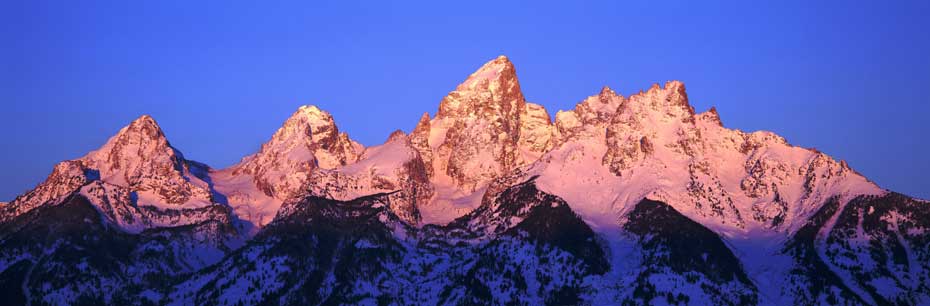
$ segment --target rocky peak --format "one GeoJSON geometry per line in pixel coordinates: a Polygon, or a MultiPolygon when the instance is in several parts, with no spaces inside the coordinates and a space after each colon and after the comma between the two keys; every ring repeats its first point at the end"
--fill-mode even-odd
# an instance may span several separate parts
{"type": "Polygon", "coordinates": [[[598,95],[601,101],[608,100],[613,97],[615,97],[619,95],[607,85],[603,86],[599,94],[598,95]]]}
{"type": "Polygon", "coordinates": [[[310,172],[317,167],[330,169],[356,162],[363,148],[361,145],[353,141],[344,133],[340,133],[331,114],[312,105],[299,107],[275,133],[269,141],[262,145],[258,153],[245,158],[238,165],[234,166],[234,174],[248,174],[252,175],[258,187],[267,195],[283,200],[295,195],[300,191],[310,172]]]}
{"type": "Polygon", "coordinates": [[[578,137],[579,135],[596,136],[602,134],[605,126],[614,116],[620,106],[626,100],[623,96],[618,94],[605,85],[597,95],[590,96],[577,104],[573,110],[569,111],[559,111],[556,115],[556,120],[555,125],[562,142],[578,137]]]}
{"type": "Polygon", "coordinates": [[[386,141],[387,142],[392,142],[405,139],[408,135],[401,130],[399,128],[391,133],[386,141]]]}
{"type": "Polygon", "coordinates": [[[675,154],[684,154],[686,158],[692,158],[701,145],[701,136],[695,124],[695,113],[688,100],[684,84],[678,81],[668,81],[663,88],[654,83],[649,90],[634,95],[623,102],[612,117],[607,128],[606,140],[608,145],[608,151],[604,157],[604,163],[610,166],[611,171],[618,175],[625,169],[629,169],[644,160],[656,150],[670,150],[675,154]]]}
{"type": "Polygon", "coordinates": [[[431,135],[442,136],[429,139],[437,163],[433,165],[435,172],[440,172],[450,176],[457,185],[467,190],[472,190],[518,165],[521,159],[518,153],[519,139],[521,135],[521,116],[527,112],[525,99],[521,91],[513,64],[505,57],[501,56],[485,64],[471,75],[453,91],[442,100],[436,117],[430,125],[431,135]]]}
{"type": "Polygon", "coordinates": [[[0,214],[4,217],[14,216],[45,204],[53,204],[91,182],[100,181],[123,188],[132,193],[138,198],[137,205],[173,208],[209,205],[213,203],[212,195],[204,183],[193,177],[190,172],[190,163],[184,159],[182,154],[171,146],[161,129],[153,118],[147,115],[143,115],[124,127],[101,147],[79,159],[66,161],[57,164],[46,180],[34,189],[19,197],[11,203],[10,208],[0,214]],[[201,184],[191,183],[195,180],[201,184]]]}
{"type": "MultiPolygon", "coordinates": [[[[683,124],[692,128],[695,120],[695,112],[688,99],[684,84],[678,81],[668,81],[663,88],[654,83],[649,90],[635,94],[626,99],[621,99],[620,104],[613,115],[609,115],[611,126],[622,125],[648,133],[657,134],[668,132],[678,133],[677,129],[683,124]]],[[[585,105],[592,105],[597,104],[586,101],[585,105]]],[[[630,133],[619,133],[625,135],[630,133]]]]}
{"type": "Polygon", "coordinates": [[[430,116],[428,112],[424,112],[418,122],[414,130],[411,134],[420,134],[427,133],[427,135],[430,128],[430,116]]]}
{"type": "Polygon", "coordinates": [[[512,117],[520,111],[525,101],[518,82],[515,68],[508,58],[501,56],[483,65],[483,66],[473,73],[441,102],[437,118],[456,117],[467,115],[476,115],[483,118],[489,119],[497,117],[512,117]]]}
{"type": "Polygon", "coordinates": [[[631,96],[619,107],[606,129],[607,150],[601,161],[611,172],[622,180],[634,180],[649,173],[660,173],[662,180],[677,182],[675,189],[685,185],[684,192],[661,195],[698,218],[707,218],[723,227],[743,229],[753,222],[772,228],[784,228],[831,196],[846,193],[874,193],[879,190],[871,183],[821,153],[792,146],[775,134],[762,131],[749,133],[723,128],[716,108],[697,115],[689,103],[684,84],[677,81],[669,81],[662,87],[655,85],[647,91],[631,96]],[[685,171],[665,170],[658,172],[654,169],[681,169],[685,171]]]}
{"type": "Polygon", "coordinates": [[[336,141],[339,133],[332,116],[328,113],[312,105],[306,105],[298,108],[273,135],[272,140],[265,144],[262,151],[265,151],[265,146],[271,147],[278,145],[287,147],[294,146],[304,146],[308,147],[314,144],[318,144],[321,146],[330,146],[336,141]]]}
{"type": "Polygon", "coordinates": [[[675,116],[682,118],[693,116],[695,113],[693,108],[689,102],[684,83],[674,80],[666,82],[664,87],[660,87],[659,84],[654,84],[647,92],[631,97],[630,100],[635,100],[630,105],[636,105],[638,100],[645,107],[644,110],[664,112],[668,115],[675,116]]]}
{"type": "Polygon", "coordinates": [[[456,90],[462,91],[467,90],[485,90],[506,89],[506,87],[500,87],[495,85],[515,85],[516,81],[516,74],[514,66],[510,60],[505,56],[502,55],[486,63],[481,67],[470,75],[464,82],[457,86],[456,90]]]}
{"type": "Polygon", "coordinates": [[[703,113],[697,115],[698,120],[713,123],[721,127],[723,126],[722,122],[718,113],[715,107],[711,107],[709,110],[703,113]]]}
{"type": "Polygon", "coordinates": [[[19,196],[8,205],[0,208],[0,221],[7,220],[10,218],[26,212],[46,203],[53,202],[70,194],[93,179],[99,179],[99,175],[92,171],[88,171],[80,160],[71,160],[58,163],[54,167],[52,172],[45,180],[32,190],[24,194],[19,196]]]}
{"type": "Polygon", "coordinates": [[[108,183],[129,188],[133,191],[148,195],[142,198],[152,203],[141,203],[156,205],[166,204],[178,205],[190,202],[201,206],[212,202],[211,193],[205,188],[190,183],[189,165],[180,152],[171,146],[160,127],[151,116],[143,115],[124,127],[103,146],[80,159],[87,171],[92,171],[102,180],[108,183]]]}
{"type": "Polygon", "coordinates": [[[153,118],[148,115],[143,115],[133,121],[108,140],[106,144],[99,149],[87,155],[84,159],[89,161],[102,170],[106,172],[122,170],[142,170],[137,168],[139,162],[148,160],[165,164],[175,169],[179,170],[183,167],[181,154],[171,146],[160,127],[153,118]]]}
{"type": "Polygon", "coordinates": [[[428,177],[432,177],[433,173],[432,160],[433,155],[429,140],[431,132],[430,114],[425,112],[422,116],[414,129],[409,136],[409,138],[411,145],[420,155],[425,167],[425,171],[428,177]]]}
{"type": "Polygon", "coordinates": [[[317,158],[316,166],[328,169],[354,162],[357,158],[358,154],[355,142],[351,141],[346,133],[340,133],[331,114],[313,105],[306,105],[298,108],[275,133],[271,140],[262,145],[258,155],[288,155],[288,158],[308,161],[317,158]]]}
{"type": "Polygon", "coordinates": [[[554,137],[555,129],[551,121],[550,116],[546,109],[540,105],[532,103],[526,103],[524,110],[520,116],[520,125],[519,146],[525,154],[530,152],[531,156],[521,156],[517,164],[526,164],[536,160],[540,155],[553,147],[555,141],[554,137]]]}
{"type": "Polygon", "coordinates": [[[165,136],[157,122],[149,115],[142,115],[131,122],[126,128],[121,130],[117,135],[124,136],[127,134],[141,134],[152,140],[164,140],[165,136]]]}

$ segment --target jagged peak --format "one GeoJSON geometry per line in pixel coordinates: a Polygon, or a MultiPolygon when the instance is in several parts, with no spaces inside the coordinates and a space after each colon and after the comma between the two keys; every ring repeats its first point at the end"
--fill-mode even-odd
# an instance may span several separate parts
{"type": "Polygon", "coordinates": [[[504,83],[508,82],[513,83],[517,83],[515,66],[506,56],[500,56],[485,63],[477,70],[468,76],[468,78],[456,88],[457,91],[476,90],[494,90],[502,86],[496,85],[493,83],[504,83]]]}
{"type": "Polygon", "coordinates": [[[682,82],[678,80],[668,80],[670,81],[666,81],[664,88],[664,89],[669,90],[673,90],[681,92],[684,92],[685,88],[685,84],[682,82]]]}
{"type": "Polygon", "coordinates": [[[171,147],[164,133],[156,121],[149,115],[142,115],[123,127],[102,146],[98,149],[87,154],[83,159],[87,160],[110,161],[114,167],[119,168],[120,164],[113,161],[126,160],[133,160],[141,158],[145,158],[149,159],[153,158],[153,154],[160,154],[165,155],[170,159],[175,159],[177,156],[183,158],[180,152],[171,147]],[[143,150],[147,151],[147,156],[139,156],[143,150]]]}
{"type": "Polygon", "coordinates": [[[646,92],[652,92],[661,90],[663,88],[658,84],[660,83],[653,83],[650,87],[646,92]]]}
{"type": "Polygon", "coordinates": [[[285,200],[302,192],[302,186],[309,174],[318,168],[330,169],[356,162],[365,147],[349,138],[348,134],[339,131],[331,114],[313,105],[305,105],[299,107],[274,134],[271,139],[263,144],[258,152],[242,159],[240,163],[232,167],[232,174],[246,173],[252,175],[257,187],[267,195],[281,200],[285,200]]]}
{"type": "MultiPolygon", "coordinates": [[[[581,105],[587,104],[591,107],[597,109],[601,107],[592,105],[596,103],[603,104],[611,104],[625,99],[623,95],[617,93],[608,86],[603,86],[599,93],[596,95],[590,96],[581,102],[576,105],[576,111],[581,105]]],[[[610,111],[616,111],[614,109],[610,111]]]]}
{"type": "Polygon", "coordinates": [[[138,124],[136,123],[143,124],[155,124],[157,127],[157,122],[155,122],[154,118],[151,116],[147,114],[142,114],[131,122],[131,124],[138,124]]]}
{"type": "Polygon", "coordinates": [[[399,129],[397,129],[390,134],[386,142],[387,143],[395,141],[401,139],[405,139],[407,135],[406,133],[399,129]]]}
{"type": "Polygon", "coordinates": [[[348,139],[347,135],[340,134],[331,114],[314,105],[302,105],[289,117],[267,142],[263,143],[259,151],[252,155],[244,157],[240,163],[235,166],[236,172],[251,168],[259,167],[266,159],[276,155],[293,157],[304,162],[310,162],[315,160],[311,149],[315,143],[333,143],[342,138],[348,139]]]}
{"type": "Polygon", "coordinates": [[[453,91],[440,102],[439,110],[436,116],[438,118],[474,116],[487,118],[499,116],[512,117],[524,107],[525,99],[521,91],[514,66],[507,57],[501,56],[486,63],[473,73],[453,91]]]}
{"type": "Polygon", "coordinates": [[[606,99],[610,97],[617,96],[618,96],[618,94],[608,86],[607,85],[603,86],[599,93],[599,97],[601,97],[601,99],[606,99]]]}
{"type": "Polygon", "coordinates": [[[515,70],[513,65],[511,61],[505,56],[501,55],[494,59],[485,63],[476,71],[470,75],[468,79],[491,79],[495,78],[500,77],[501,73],[515,70]]]}
{"type": "Polygon", "coordinates": [[[315,105],[302,105],[295,111],[295,115],[297,114],[301,114],[307,116],[325,116],[329,115],[329,113],[325,111],[324,111],[317,106],[315,105]]]}
{"type": "Polygon", "coordinates": [[[142,115],[123,128],[98,149],[77,160],[60,163],[52,174],[65,170],[69,173],[81,172],[81,175],[66,175],[66,177],[81,177],[86,180],[98,180],[118,186],[130,188],[134,191],[146,192],[159,200],[145,201],[145,205],[175,204],[180,205],[207,205],[213,201],[211,194],[207,189],[191,183],[191,178],[187,176],[191,166],[208,168],[204,165],[187,161],[181,152],[171,146],[157,122],[150,115],[142,115]]]}
{"type": "MultiPolygon", "coordinates": [[[[648,90],[645,91],[646,94],[650,93],[664,91],[671,91],[681,93],[685,93],[685,84],[678,80],[668,80],[663,85],[659,83],[653,83],[648,90]]],[[[640,93],[644,93],[641,90],[640,93]]]]}
{"type": "Polygon", "coordinates": [[[629,97],[630,103],[625,103],[621,106],[621,110],[633,107],[644,107],[646,112],[660,112],[679,117],[689,121],[694,119],[695,114],[694,109],[690,104],[686,91],[684,83],[676,80],[665,82],[664,86],[660,86],[659,83],[655,83],[646,91],[642,91],[629,97]]]}
{"type": "Polygon", "coordinates": [[[428,131],[430,127],[430,116],[428,112],[424,112],[422,116],[420,118],[414,130],[411,134],[416,134],[422,131],[428,131]]]}
{"type": "Polygon", "coordinates": [[[559,110],[555,116],[555,124],[563,132],[567,133],[569,129],[579,128],[584,125],[595,124],[602,122],[607,122],[617,111],[625,99],[622,95],[618,94],[607,86],[603,86],[599,92],[595,95],[589,96],[575,105],[574,109],[570,110],[559,110]]]}
{"type": "Polygon", "coordinates": [[[292,122],[306,122],[312,125],[319,125],[323,124],[328,125],[333,125],[334,123],[333,117],[330,113],[323,110],[314,105],[302,105],[285,121],[285,124],[292,122]]]}
{"type": "Polygon", "coordinates": [[[325,111],[314,105],[303,105],[298,108],[284,123],[276,132],[271,141],[280,141],[317,142],[338,137],[339,133],[333,117],[330,113],[325,111]]]}
{"type": "Polygon", "coordinates": [[[128,125],[123,128],[117,133],[116,137],[131,135],[138,135],[153,140],[165,138],[163,131],[151,115],[144,114],[134,120],[128,125]]]}
{"type": "Polygon", "coordinates": [[[723,125],[718,112],[715,107],[711,107],[709,110],[703,113],[697,115],[699,119],[706,121],[712,122],[722,127],[723,125]]]}

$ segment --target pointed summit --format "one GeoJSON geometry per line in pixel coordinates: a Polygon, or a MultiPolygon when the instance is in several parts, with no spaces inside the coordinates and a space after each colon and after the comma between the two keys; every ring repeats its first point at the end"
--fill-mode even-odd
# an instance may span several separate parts
{"type": "Polygon", "coordinates": [[[314,105],[305,105],[299,107],[285,122],[274,135],[272,141],[297,142],[325,142],[338,136],[338,130],[331,114],[322,110],[314,105]]]}
{"type": "Polygon", "coordinates": [[[636,117],[642,117],[647,115],[647,113],[663,114],[685,120],[691,120],[695,113],[694,109],[690,104],[684,83],[680,81],[673,80],[665,82],[664,87],[655,82],[647,91],[639,93],[629,97],[629,103],[622,107],[621,112],[634,112],[636,117]]]}
{"type": "Polygon", "coordinates": [[[603,86],[599,94],[600,98],[602,99],[606,99],[613,96],[617,96],[616,92],[609,87],[610,86],[604,85],[606,86],[603,86]]]}
{"type": "Polygon", "coordinates": [[[361,146],[354,142],[344,133],[340,133],[331,114],[313,105],[304,105],[297,109],[274,134],[270,140],[262,145],[259,152],[243,159],[243,161],[233,167],[233,174],[243,173],[252,175],[258,187],[267,195],[283,200],[298,194],[302,185],[311,172],[317,167],[329,169],[355,162],[362,150],[361,146]]]}
{"type": "Polygon", "coordinates": [[[319,166],[327,169],[353,162],[355,161],[355,146],[346,133],[340,133],[332,115],[314,105],[305,105],[298,108],[282,125],[275,133],[269,141],[263,144],[258,154],[262,155],[271,154],[287,154],[289,158],[307,161],[311,160],[316,150],[326,151],[339,156],[334,159],[321,160],[319,166]]]}
{"type": "Polygon", "coordinates": [[[486,63],[473,73],[441,102],[437,117],[442,117],[473,114],[481,116],[493,116],[498,115],[502,112],[507,113],[512,113],[522,109],[525,100],[520,88],[515,68],[508,58],[501,56],[486,63]]]}
{"type": "Polygon", "coordinates": [[[157,122],[155,122],[154,118],[147,114],[143,114],[138,117],[131,122],[130,125],[153,125],[157,127],[157,122]]]}
{"type": "Polygon", "coordinates": [[[302,105],[292,114],[291,118],[301,118],[299,117],[313,118],[323,120],[332,120],[331,114],[321,109],[315,105],[302,105]]]}
{"type": "Polygon", "coordinates": [[[496,81],[505,80],[516,80],[515,75],[515,69],[512,63],[507,57],[502,55],[486,63],[476,71],[469,76],[457,89],[458,90],[478,89],[483,86],[489,86],[496,81]]]}
{"type": "Polygon", "coordinates": [[[406,133],[399,129],[397,129],[391,133],[386,141],[386,143],[391,142],[398,140],[403,139],[407,137],[406,133]]]}
{"type": "Polygon", "coordinates": [[[433,167],[432,163],[433,159],[432,149],[429,142],[429,138],[431,133],[431,127],[430,116],[428,112],[424,112],[416,126],[408,137],[413,148],[418,151],[425,166],[425,171],[428,177],[433,176],[433,167]]]}
{"type": "Polygon", "coordinates": [[[298,108],[297,112],[302,113],[325,113],[324,111],[320,109],[315,105],[303,105],[298,108]]]}
{"type": "Polygon", "coordinates": [[[88,173],[94,173],[94,179],[98,178],[108,183],[128,188],[140,194],[139,204],[161,206],[165,204],[176,205],[188,204],[197,206],[208,205],[213,201],[209,191],[193,184],[189,180],[189,162],[185,160],[182,153],[171,146],[157,122],[150,115],[142,115],[123,128],[104,145],[97,150],[89,153],[79,160],[88,173]]]}
{"type": "Polygon", "coordinates": [[[411,134],[427,133],[428,136],[428,134],[430,126],[430,116],[428,112],[424,112],[413,131],[411,134]]]}
{"type": "Polygon", "coordinates": [[[172,209],[209,206],[214,202],[211,193],[202,181],[192,182],[192,175],[189,162],[182,157],[180,152],[171,147],[157,123],[147,114],[136,119],[124,127],[103,146],[79,159],[66,161],[59,163],[45,181],[31,191],[19,197],[10,204],[11,210],[0,212],[0,219],[28,211],[43,204],[52,202],[76,191],[91,182],[104,183],[134,193],[133,206],[151,206],[172,209]]]}
{"type": "Polygon", "coordinates": [[[556,115],[555,125],[560,135],[559,141],[563,142],[580,137],[587,137],[598,136],[605,129],[605,125],[612,119],[620,106],[626,100],[623,96],[618,94],[607,86],[603,86],[599,93],[588,97],[576,104],[574,110],[564,111],[559,111],[556,115]]]}
{"type": "Polygon", "coordinates": [[[429,146],[434,150],[433,155],[435,172],[447,175],[459,186],[471,192],[485,183],[518,166],[521,159],[518,148],[521,131],[522,115],[527,112],[525,99],[521,91],[514,66],[507,57],[501,56],[484,64],[444,98],[435,117],[430,123],[431,134],[429,146]]]}
{"type": "MultiPolygon", "coordinates": [[[[83,159],[94,164],[102,171],[110,170],[114,171],[122,169],[124,170],[138,166],[138,162],[147,161],[156,161],[160,163],[170,164],[173,169],[182,169],[183,156],[171,146],[157,122],[150,115],[142,115],[123,128],[99,149],[88,154],[83,159]]],[[[142,169],[134,169],[138,172],[142,169]]]]}
{"type": "Polygon", "coordinates": [[[151,116],[146,114],[135,119],[128,125],[120,130],[116,136],[117,137],[138,137],[141,139],[147,139],[153,141],[157,141],[166,140],[165,136],[162,130],[155,120],[151,116]]]}
{"type": "Polygon", "coordinates": [[[679,99],[685,103],[687,103],[687,95],[684,83],[680,81],[676,80],[672,80],[666,82],[664,89],[671,92],[676,95],[679,99]]]}
{"type": "Polygon", "coordinates": [[[698,119],[701,120],[708,121],[716,124],[717,125],[722,127],[723,125],[718,112],[715,107],[711,107],[709,110],[703,113],[697,115],[698,119]]]}

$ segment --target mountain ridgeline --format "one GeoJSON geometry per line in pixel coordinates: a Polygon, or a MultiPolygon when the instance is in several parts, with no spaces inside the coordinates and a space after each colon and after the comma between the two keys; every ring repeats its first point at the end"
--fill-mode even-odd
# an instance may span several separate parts
{"type": "Polygon", "coordinates": [[[223,170],[184,158],[149,115],[137,118],[96,150],[80,158],[59,163],[44,182],[8,203],[0,203],[0,301],[8,305],[746,305],[930,305],[930,203],[878,187],[846,164],[816,150],[797,147],[769,131],[747,132],[725,128],[715,108],[698,114],[690,104],[683,82],[671,81],[625,97],[605,87],[552,118],[545,108],[525,100],[513,64],[503,55],[483,65],[442,99],[434,117],[425,112],[409,134],[397,130],[381,145],[366,147],[339,130],[332,115],[314,106],[301,106],[258,152],[223,170]]]}

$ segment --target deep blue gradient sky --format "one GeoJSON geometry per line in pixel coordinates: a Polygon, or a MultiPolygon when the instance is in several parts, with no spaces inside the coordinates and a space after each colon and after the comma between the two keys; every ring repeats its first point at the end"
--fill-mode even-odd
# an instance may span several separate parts
{"type": "Polygon", "coordinates": [[[424,110],[434,114],[442,97],[483,63],[503,53],[515,63],[526,98],[554,111],[570,108],[605,84],[626,95],[672,78],[685,81],[692,104],[699,112],[716,105],[726,126],[746,130],[771,130],[784,136],[793,144],[816,148],[843,160],[881,186],[923,198],[930,198],[930,122],[930,1],[909,2],[795,1],[766,4],[754,0],[723,3],[668,2],[635,4],[610,1],[568,6],[537,2],[495,1],[436,1],[398,5],[344,1],[281,4],[174,1],[5,1],[0,4],[0,144],[0,200],[8,201],[43,180],[56,162],[79,157],[102,144],[120,128],[141,114],[151,114],[185,156],[222,169],[256,150],[300,104],[315,104],[333,113],[340,128],[367,146],[381,143],[393,129],[411,130],[424,110]]]}

